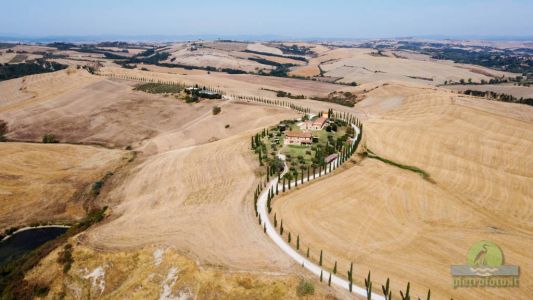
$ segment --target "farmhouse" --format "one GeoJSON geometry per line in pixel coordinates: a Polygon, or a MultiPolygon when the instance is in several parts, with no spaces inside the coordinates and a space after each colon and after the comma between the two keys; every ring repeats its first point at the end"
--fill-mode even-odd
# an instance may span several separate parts
{"type": "Polygon", "coordinates": [[[310,132],[293,131],[289,131],[285,133],[285,135],[284,144],[289,145],[295,145],[312,144],[312,136],[310,132]]]}
{"type": "Polygon", "coordinates": [[[322,117],[314,120],[310,120],[303,122],[297,125],[299,126],[301,130],[313,130],[311,131],[321,130],[324,126],[326,124],[327,118],[322,117]]]}
{"type": "Polygon", "coordinates": [[[186,88],[186,93],[189,94],[195,95],[202,98],[213,99],[222,99],[222,95],[218,93],[214,92],[211,91],[204,88],[203,89],[198,87],[188,87],[190,88],[186,88]]]}
{"type": "Polygon", "coordinates": [[[324,126],[326,124],[327,118],[321,117],[311,121],[313,122],[309,124],[309,130],[321,130],[324,126]]]}

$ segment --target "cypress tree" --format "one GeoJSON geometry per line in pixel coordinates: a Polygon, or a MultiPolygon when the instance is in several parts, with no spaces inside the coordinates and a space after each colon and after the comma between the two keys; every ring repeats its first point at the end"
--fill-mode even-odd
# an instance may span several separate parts
{"type": "Polygon", "coordinates": [[[324,281],[323,280],[323,270],[321,270],[320,277],[320,282],[324,281]]]}
{"type": "Polygon", "coordinates": [[[274,219],[274,227],[277,228],[277,216],[275,212],[274,219]]]}
{"type": "Polygon", "coordinates": [[[279,189],[279,182],[280,181],[276,182],[276,189],[275,194],[278,195],[279,189]]]}
{"type": "Polygon", "coordinates": [[[335,261],[333,270],[333,274],[336,274],[337,272],[337,261],[335,261]]]}
{"type": "Polygon", "coordinates": [[[331,282],[332,274],[330,273],[329,275],[328,286],[331,286],[331,282]]]}
{"type": "Polygon", "coordinates": [[[283,179],[282,192],[285,192],[285,184],[286,186],[285,176],[283,179]]]}
{"type": "Polygon", "coordinates": [[[310,255],[310,250],[308,246],[307,251],[306,255],[308,259],[310,255]]]}
{"type": "Polygon", "coordinates": [[[323,251],[321,250],[320,252],[319,265],[322,266],[323,260],[323,251]]]}
{"type": "Polygon", "coordinates": [[[410,282],[408,282],[405,295],[404,294],[400,289],[400,292],[401,296],[403,300],[410,300],[410,282]]]}
{"type": "Polygon", "coordinates": [[[289,231],[288,236],[288,242],[290,245],[291,241],[291,234],[289,231]]]}
{"type": "Polygon", "coordinates": [[[353,276],[352,278],[353,274],[353,261],[350,266],[350,270],[348,272],[349,285],[349,289],[350,293],[352,292],[353,276]]]}
{"type": "Polygon", "coordinates": [[[264,233],[266,233],[266,223],[264,223],[264,233]]]}
{"type": "Polygon", "coordinates": [[[281,220],[280,225],[280,234],[282,237],[284,229],[283,226],[283,220],[281,220]]]}
{"type": "Polygon", "coordinates": [[[298,251],[300,247],[300,240],[299,235],[297,235],[296,248],[298,251]]]}
{"type": "Polygon", "coordinates": [[[369,270],[368,276],[365,280],[365,286],[367,294],[367,299],[369,300],[371,299],[372,289],[372,285],[370,272],[369,270]]]}

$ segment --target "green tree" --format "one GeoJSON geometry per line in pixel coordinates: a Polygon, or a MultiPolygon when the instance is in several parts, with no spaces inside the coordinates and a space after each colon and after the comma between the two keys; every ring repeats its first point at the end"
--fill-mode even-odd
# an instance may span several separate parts
{"type": "Polygon", "coordinates": [[[349,287],[349,291],[352,292],[353,278],[353,262],[351,262],[350,266],[350,270],[348,272],[349,287]]]}
{"type": "Polygon", "coordinates": [[[392,300],[392,297],[390,289],[390,282],[389,278],[387,278],[385,286],[382,285],[382,291],[385,298],[385,300],[392,300]]]}
{"type": "Polygon", "coordinates": [[[370,300],[371,300],[372,290],[372,285],[370,271],[369,272],[367,278],[365,280],[365,287],[367,295],[367,299],[370,300]]]}
{"type": "Polygon", "coordinates": [[[57,140],[55,135],[53,134],[47,133],[49,134],[45,134],[42,139],[42,143],[58,143],[58,140],[57,140]]]}
{"type": "Polygon", "coordinates": [[[405,294],[400,289],[400,293],[402,300],[410,300],[410,282],[408,282],[405,294]]]}

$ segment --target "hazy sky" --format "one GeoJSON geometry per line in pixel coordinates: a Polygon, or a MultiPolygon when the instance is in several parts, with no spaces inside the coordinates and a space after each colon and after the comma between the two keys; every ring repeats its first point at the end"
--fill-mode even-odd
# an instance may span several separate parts
{"type": "Polygon", "coordinates": [[[332,37],[355,38],[436,35],[459,36],[521,36],[533,34],[533,0],[321,0],[266,0],[256,1],[235,0],[231,1],[201,0],[180,1],[160,0],[123,0],[88,0],[84,1],[64,0],[3,0],[0,16],[0,34],[41,36],[62,35],[186,35],[212,34],[224,36],[231,35],[277,35],[289,37],[332,37]]]}

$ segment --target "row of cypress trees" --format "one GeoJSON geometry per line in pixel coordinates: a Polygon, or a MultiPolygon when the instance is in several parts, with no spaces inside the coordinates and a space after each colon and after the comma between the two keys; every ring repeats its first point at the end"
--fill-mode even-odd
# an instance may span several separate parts
{"type": "Polygon", "coordinates": [[[281,100],[275,99],[270,99],[261,97],[249,96],[245,96],[232,94],[231,97],[238,100],[248,102],[255,102],[264,104],[269,105],[277,106],[291,109],[303,114],[310,113],[310,108],[308,108],[298,105],[295,104],[290,101],[281,100]]]}
{"type": "MultiPolygon", "coordinates": [[[[113,78],[128,80],[144,82],[149,83],[153,83],[169,85],[178,86],[182,88],[190,87],[191,86],[179,82],[168,80],[169,81],[162,80],[158,80],[151,78],[137,76],[117,74],[113,73],[95,73],[98,75],[113,78]]],[[[215,93],[222,95],[226,93],[221,89],[208,86],[203,86],[202,89],[215,93]]],[[[197,84],[193,87],[200,88],[197,84]]]]}

